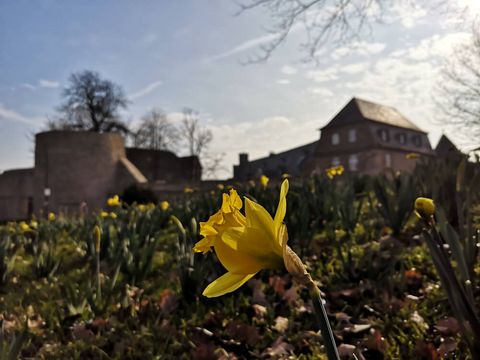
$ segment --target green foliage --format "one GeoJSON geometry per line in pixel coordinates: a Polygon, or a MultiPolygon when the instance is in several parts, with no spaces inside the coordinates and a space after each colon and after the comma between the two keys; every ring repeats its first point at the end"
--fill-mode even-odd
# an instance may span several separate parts
{"type": "MultiPolygon", "coordinates": [[[[120,207],[108,207],[104,213],[68,218],[58,214],[54,221],[37,220],[24,225],[13,223],[0,226],[0,318],[5,325],[0,343],[2,355],[14,350],[20,357],[46,359],[137,359],[141,358],[166,359],[273,358],[325,359],[309,295],[282,272],[264,271],[236,292],[217,299],[205,299],[201,294],[206,285],[226,271],[214,256],[193,253],[192,246],[200,239],[199,224],[217,211],[221,204],[222,190],[184,194],[172,200],[167,211],[152,204],[123,203],[120,207]],[[93,233],[95,226],[99,227],[101,235],[98,252],[93,233]]],[[[464,308],[480,303],[478,254],[480,210],[478,171],[467,165],[423,161],[414,174],[393,174],[365,177],[344,174],[333,178],[318,176],[303,180],[291,179],[285,220],[289,233],[289,245],[299,252],[325,294],[326,306],[337,342],[343,352],[370,359],[409,359],[468,358],[473,337],[463,336],[461,323],[468,316],[464,308]],[[437,206],[435,233],[429,233],[430,239],[419,238],[420,225],[411,213],[416,196],[432,196],[437,206]],[[443,254],[432,251],[432,241],[440,241],[443,254]],[[438,268],[448,267],[450,263],[451,275],[438,268]],[[465,293],[465,299],[458,300],[458,291],[465,293]],[[455,288],[457,293],[445,291],[455,288]]],[[[233,184],[238,193],[260,202],[272,215],[277,206],[280,184],[272,180],[266,188],[258,184],[233,184]]]]}

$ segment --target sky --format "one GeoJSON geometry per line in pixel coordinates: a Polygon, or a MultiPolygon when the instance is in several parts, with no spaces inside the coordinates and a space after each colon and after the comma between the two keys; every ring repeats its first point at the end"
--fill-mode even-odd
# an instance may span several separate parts
{"type": "MultiPolygon", "coordinates": [[[[354,96],[395,107],[416,125],[428,132],[434,147],[442,132],[457,140],[454,130],[439,125],[433,94],[439,71],[457,45],[468,41],[470,33],[467,21],[452,13],[440,13],[417,6],[413,8],[393,7],[382,25],[374,25],[370,33],[354,43],[325,45],[318,51],[318,62],[305,62],[301,47],[304,31],[295,31],[266,63],[244,65],[271,37],[265,30],[270,23],[268,15],[260,8],[236,16],[239,9],[234,0],[135,1],[125,0],[69,1],[51,0],[0,0],[0,171],[33,166],[33,134],[44,129],[48,119],[53,117],[70,74],[87,69],[99,72],[101,76],[122,86],[130,101],[129,108],[121,114],[133,127],[150,108],[162,108],[176,122],[183,108],[188,107],[198,111],[203,124],[214,133],[210,153],[225,153],[224,168],[217,176],[230,177],[239,152],[246,152],[253,159],[318,140],[320,129],[354,96]]],[[[480,14],[477,0],[449,0],[455,5],[459,2],[470,7],[466,15],[470,19],[480,14]]]]}

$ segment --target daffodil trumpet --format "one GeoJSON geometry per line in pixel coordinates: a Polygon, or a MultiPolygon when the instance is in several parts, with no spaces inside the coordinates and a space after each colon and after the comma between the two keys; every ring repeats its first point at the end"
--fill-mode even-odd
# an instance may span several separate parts
{"type": "Polygon", "coordinates": [[[218,297],[236,290],[263,269],[279,269],[286,268],[295,280],[308,288],[314,304],[327,351],[329,360],[339,359],[338,353],[325,309],[318,288],[300,259],[294,251],[287,245],[288,239],[287,226],[283,223],[287,208],[286,197],[290,186],[287,178],[281,184],[280,195],[277,210],[273,218],[263,206],[245,197],[245,215],[240,211],[243,206],[242,200],[233,188],[229,194],[224,193],[221,208],[205,222],[200,222],[200,233],[203,237],[194,247],[194,251],[206,253],[213,249],[222,265],[226,268],[227,272],[208,285],[202,294],[207,297],[218,297]]]}

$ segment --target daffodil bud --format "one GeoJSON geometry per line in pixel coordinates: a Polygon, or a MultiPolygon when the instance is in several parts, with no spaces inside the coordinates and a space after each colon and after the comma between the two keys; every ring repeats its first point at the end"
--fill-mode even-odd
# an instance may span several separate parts
{"type": "Polygon", "coordinates": [[[421,218],[428,218],[432,216],[434,214],[435,210],[435,205],[433,200],[429,198],[420,197],[415,200],[415,204],[414,206],[416,214],[421,218]]]}
{"type": "Polygon", "coordinates": [[[166,211],[168,210],[170,205],[168,201],[163,201],[160,203],[160,207],[162,211],[166,211]]]}
{"type": "Polygon", "coordinates": [[[94,226],[93,232],[95,243],[95,250],[98,254],[100,252],[101,236],[101,230],[99,226],[97,225],[94,226]]]}

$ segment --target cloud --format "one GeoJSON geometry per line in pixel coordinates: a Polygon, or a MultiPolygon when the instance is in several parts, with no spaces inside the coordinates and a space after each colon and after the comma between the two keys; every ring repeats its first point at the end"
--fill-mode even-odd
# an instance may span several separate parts
{"type": "Polygon", "coordinates": [[[158,39],[158,35],[155,33],[147,33],[140,39],[140,43],[146,45],[150,44],[154,42],[158,39]]]}
{"type": "Polygon", "coordinates": [[[332,81],[338,79],[339,67],[336,65],[334,65],[330,67],[325,69],[319,70],[311,70],[306,73],[306,78],[314,81],[319,83],[324,82],[332,81]]]}
{"type": "Polygon", "coordinates": [[[211,62],[227,58],[238,53],[243,52],[250,49],[269,42],[273,41],[277,36],[276,34],[268,34],[266,35],[260,36],[246,41],[228,50],[215,55],[209,56],[204,61],[211,62]]]}
{"type": "Polygon", "coordinates": [[[286,85],[290,84],[290,80],[286,79],[279,79],[275,82],[278,84],[282,85],[286,85]]]}
{"type": "Polygon", "coordinates": [[[334,93],[330,90],[326,88],[315,87],[311,87],[307,89],[310,93],[316,96],[325,97],[329,97],[334,95],[334,93]]]}
{"type": "Polygon", "coordinates": [[[298,71],[299,70],[293,67],[288,65],[284,65],[281,69],[281,72],[286,75],[293,75],[297,73],[298,71]]]}
{"type": "Polygon", "coordinates": [[[369,66],[369,62],[361,62],[359,63],[352,63],[341,67],[340,70],[343,73],[351,74],[355,74],[363,72],[367,70],[369,66]]]}
{"type": "Polygon", "coordinates": [[[228,170],[221,175],[226,176],[232,176],[232,164],[238,164],[238,153],[243,152],[248,152],[250,159],[254,159],[266,156],[271,152],[278,153],[313,141],[318,138],[318,133],[316,130],[321,122],[320,120],[312,120],[301,122],[297,119],[279,115],[262,118],[257,121],[239,122],[224,124],[214,124],[209,127],[213,134],[213,140],[210,151],[217,153],[225,153],[224,165],[228,166],[228,170]]]}
{"type": "Polygon", "coordinates": [[[57,88],[60,86],[59,82],[50,80],[41,79],[38,81],[38,85],[43,88],[57,88]]]}
{"type": "Polygon", "coordinates": [[[359,41],[355,41],[348,45],[349,46],[344,46],[337,48],[332,52],[331,56],[334,60],[338,60],[348,55],[369,56],[381,53],[385,49],[386,45],[385,43],[375,42],[359,41]]]}
{"type": "Polygon", "coordinates": [[[129,97],[133,100],[135,100],[145,96],[153,92],[154,91],[164,83],[161,81],[156,81],[147,85],[143,88],[134,93],[130,94],[129,97]]]}
{"type": "Polygon", "coordinates": [[[390,10],[391,16],[387,16],[385,20],[386,22],[399,21],[403,27],[408,28],[412,28],[417,25],[421,23],[423,18],[428,14],[427,10],[421,6],[417,4],[411,3],[407,4],[397,3],[392,6],[390,10]]]}
{"type": "Polygon", "coordinates": [[[20,87],[30,90],[35,90],[36,88],[35,86],[28,83],[24,83],[20,84],[20,87]]]}
{"type": "Polygon", "coordinates": [[[0,103],[0,121],[19,122],[30,125],[40,125],[40,124],[43,119],[36,117],[29,117],[22,115],[14,110],[8,108],[4,106],[0,103]]]}

